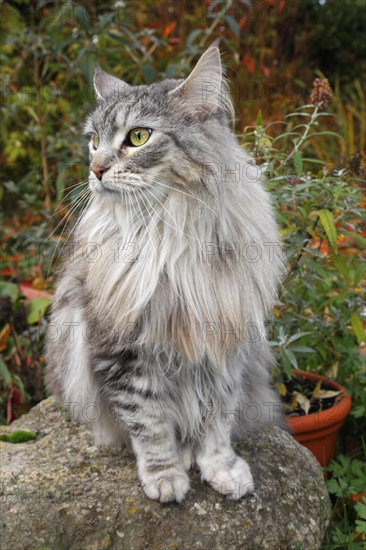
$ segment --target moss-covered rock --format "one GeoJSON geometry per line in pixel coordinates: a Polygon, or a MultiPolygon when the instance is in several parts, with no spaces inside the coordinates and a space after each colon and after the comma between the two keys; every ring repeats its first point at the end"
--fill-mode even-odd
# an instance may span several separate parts
{"type": "Polygon", "coordinates": [[[58,409],[49,398],[11,425],[11,430],[27,429],[38,434],[35,440],[15,445],[1,441],[2,495],[1,499],[2,515],[1,547],[19,550],[39,550],[47,548],[54,550],[107,550],[228,549],[268,550],[313,549],[319,548],[327,526],[330,508],[329,500],[320,467],[309,451],[297,444],[289,434],[278,429],[272,429],[262,434],[253,436],[244,444],[240,444],[237,450],[251,465],[256,487],[254,495],[237,502],[227,501],[217,493],[201,483],[197,471],[191,472],[192,489],[182,505],[162,505],[147,498],[137,483],[134,458],[125,451],[96,449],[88,431],[70,420],[64,409],[58,409]]]}

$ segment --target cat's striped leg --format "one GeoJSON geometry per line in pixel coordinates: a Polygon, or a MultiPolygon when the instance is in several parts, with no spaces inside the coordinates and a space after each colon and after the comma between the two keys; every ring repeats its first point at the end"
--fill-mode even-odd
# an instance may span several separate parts
{"type": "Polygon", "coordinates": [[[196,461],[201,473],[201,478],[207,482],[215,490],[231,499],[238,499],[247,494],[251,494],[255,488],[249,466],[244,460],[235,453],[231,446],[231,437],[232,421],[226,414],[226,419],[221,417],[221,414],[211,418],[206,427],[206,432],[199,443],[196,457],[196,461]]]}
{"type": "Polygon", "coordinates": [[[132,437],[132,443],[137,459],[138,474],[143,489],[147,496],[155,500],[162,502],[182,502],[189,489],[189,479],[187,475],[185,465],[177,451],[175,443],[172,438],[173,434],[169,433],[168,426],[161,423],[154,434],[152,430],[132,437]]]}
{"type": "MultiPolygon", "coordinates": [[[[100,362],[96,370],[103,387],[103,396],[108,402],[116,418],[126,426],[131,438],[132,445],[137,461],[138,475],[143,489],[147,496],[155,500],[162,502],[182,501],[189,489],[189,479],[187,475],[185,465],[176,440],[176,430],[167,406],[161,393],[154,390],[152,382],[140,368],[132,365],[128,369],[127,360],[124,358],[111,364],[100,362]]],[[[135,360],[130,359],[131,364],[135,360]]]]}

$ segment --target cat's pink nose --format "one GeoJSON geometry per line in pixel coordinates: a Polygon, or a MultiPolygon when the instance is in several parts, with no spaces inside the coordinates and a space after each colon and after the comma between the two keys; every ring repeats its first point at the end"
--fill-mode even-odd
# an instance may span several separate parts
{"type": "Polygon", "coordinates": [[[103,166],[94,166],[96,167],[92,167],[91,169],[98,179],[99,180],[101,180],[104,172],[107,171],[107,168],[103,166]]]}

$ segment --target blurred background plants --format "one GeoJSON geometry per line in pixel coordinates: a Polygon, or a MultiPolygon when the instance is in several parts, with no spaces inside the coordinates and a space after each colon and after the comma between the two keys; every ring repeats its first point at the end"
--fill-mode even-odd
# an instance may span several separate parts
{"type": "MultiPolygon", "coordinates": [[[[365,357],[364,260],[365,231],[363,187],[366,175],[366,99],[361,83],[366,75],[364,0],[269,0],[133,1],[60,1],[0,0],[2,37],[0,47],[1,65],[1,196],[4,207],[1,214],[0,353],[0,422],[9,422],[44,397],[43,374],[43,339],[58,258],[65,239],[65,226],[71,227],[82,201],[81,194],[88,176],[87,151],[84,138],[80,137],[84,115],[93,107],[92,75],[96,63],[133,84],[152,82],[163,77],[184,77],[203,50],[219,37],[236,108],[236,128],[244,147],[252,153],[265,176],[275,204],[288,258],[288,274],[269,326],[269,336],[278,361],[278,375],[297,367],[334,377],[352,393],[353,407],[338,448],[352,463],[363,458],[361,436],[366,427],[365,357]],[[334,94],[324,102],[309,99],[314,79],[327,77],[334,94]]],[[[353,548],[363,537],[355,522],[362,521],[362,503],[347,499],[347,518],[337,516],[327,544],[329,548],[353,548]]],[[[341,468],[331,472],[335,481],[342,479],[341,468]]]]}
{"type": "MultiPolygon", "coordinates": [[[[293,368],[306,370],[335,379],[346,387],[352,396],[353,404],[350,417],[346,420],[338,450],[340,454],[327,470],[331,476],[328,488],[335,504],[331,530],[324,548],[363,548],[366,540],[366,476],[363,437],[366,432],[366,371],[365,367],[366,347],[364,290],[365,286],[365,198],[362,191],[363,178],[350,168],[342,167],[316,154],[315,140],[329,139],[336,140],[342,139],[342,135],[327,128],[327,118],[335,118],[331,102],[333,95],[327,79],[315,79],[310,102],[285,115],[284,123],[278,122],[282,132],[273,135],[273,122],[265,125],[260,111],[254,125],[246,126],[242,137],[245,148],[254,156],[261,173],[265,176],[276,207],[287,258],[287,273],[269,325],[269,339],[277,360],[273,373],[280,393],[286,395],[285,378],[291,377],[293,368]]],[[[300,394],[308,406],[310,402],[300,394]]]]}

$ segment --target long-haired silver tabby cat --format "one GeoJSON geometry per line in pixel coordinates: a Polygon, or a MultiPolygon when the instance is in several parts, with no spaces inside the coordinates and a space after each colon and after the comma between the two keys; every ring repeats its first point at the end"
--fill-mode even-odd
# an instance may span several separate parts
{"type": "Polygon", "coordinates": [[[204,53],[186,80],[169,79],[149,85],[131,86],[97,68],[94,80],[98,104],[86,122],[86,133],[90,135],[90,203],[78,223],[58,281],[47,340],[47,385],[60,402],[69,404],[73,416],[91,426],[98,444],[115,446],[129,440],[137,459],[138,475],[146,495],[161,502],[182,501],[189,489],[188,471],[193,463],[199,468],[202,478],[223,495],[236,499],[254,491],[249,465],[232,450],[231,441],[266,423],[281,421],[278,399],[270,386],[268,370],[272,360],[264,329],[266,314],[274,303],[282,269],[281,254],[272,208],[255,166],[238,143],[229,126],[232,105],[223,80],[219,49],[214,45],[204,53]]]}

